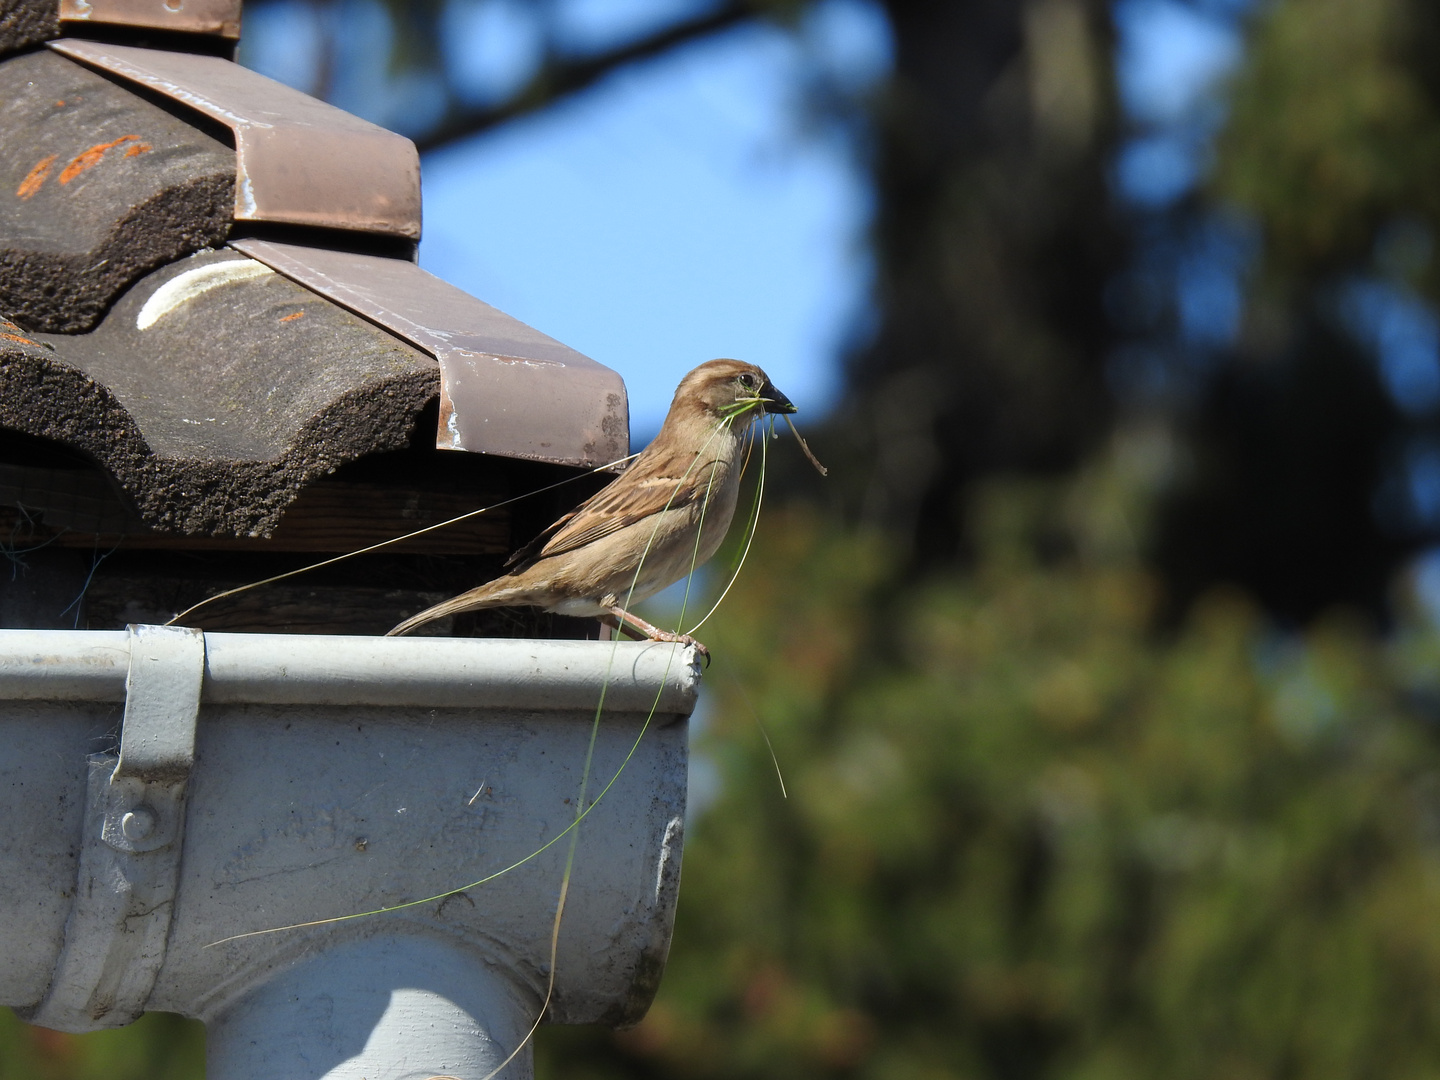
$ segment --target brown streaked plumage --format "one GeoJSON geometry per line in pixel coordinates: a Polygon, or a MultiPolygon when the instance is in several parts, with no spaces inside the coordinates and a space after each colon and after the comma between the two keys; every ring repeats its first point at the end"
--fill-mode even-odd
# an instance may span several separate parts
{"type": "Polygon", "coordinates": [[[682,379],[658,436],[613,483],[564,516],[511,556],[502,576],[407,619],[389,632],[402,635],[429,621],[452,614],[491,607],[532,606],[570,616],[595,617],[634,636],[699,645],[688,637],[658,629],[624,609],[682,578],[713,555],[728,531],[738,496],[741,448],[749,426],[761,412],[792,413],[797,410],[756,365],[722,358],[700,365],[682,379]]]}

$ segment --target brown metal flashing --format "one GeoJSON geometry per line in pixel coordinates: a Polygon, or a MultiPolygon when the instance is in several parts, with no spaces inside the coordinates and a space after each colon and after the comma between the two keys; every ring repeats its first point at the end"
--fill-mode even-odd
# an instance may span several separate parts
{"type": "Polygon", "coordinates": [[[628,408],[623,380],[615,372],[403,260],[290,245],[247,238],[230,245],[311,290],[381,326],[438,360],[441,371],[440,421],[436,447],[573,465],[596,466],[617,460],[628,453],[628,408]]]}
{"type": "Polygon", "coordinates": [[[234,135],[237,158],[234,218],[239,221],[280,223],[347,230],[418,240],[421,229],[419,158],[412,141],[221,58],[68,39],[48,43],[51,48],[72,59],[140,85],[229,126],[234,135]]]}
{"type": "Polygon", "coordinates": [[[59,19],[63,22],[89,22],[149,28],[168,31],[210,34],[234,40],[240,37],[241,0],[59,0],[59,19]]]}

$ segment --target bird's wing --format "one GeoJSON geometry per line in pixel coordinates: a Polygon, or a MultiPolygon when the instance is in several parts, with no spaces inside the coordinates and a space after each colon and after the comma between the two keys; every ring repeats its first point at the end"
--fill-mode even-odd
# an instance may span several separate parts
{"type": "Polygon", "coordinates": [[[694,452],[658,456],[649,461],[639,459],[614,482],[556,521],[532,541],[516,551],[505,564],[508,572],[518,572],[536,560],[569,552],[662,511],[685,507],[705,499],[711,484],[712,463],[702,461],[694,452]]]}

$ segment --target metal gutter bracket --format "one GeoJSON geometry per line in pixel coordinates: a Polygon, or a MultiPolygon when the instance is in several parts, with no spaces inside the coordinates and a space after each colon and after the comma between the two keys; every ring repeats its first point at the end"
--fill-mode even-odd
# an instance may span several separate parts
{"type": "Polygon", "coordinates": [[[47,996],[25,1017],[34,1023],[66,1032],[127,1025],[143,1012],[165,954],[179,877],[187,783],[194,760],[196,727],[205,668],[205,639],[200,630],[134,624],[128,628],[130,649],[119,755],[90,755],[84,836],[74,906],[65,929],[64,946],[47,996]]]}

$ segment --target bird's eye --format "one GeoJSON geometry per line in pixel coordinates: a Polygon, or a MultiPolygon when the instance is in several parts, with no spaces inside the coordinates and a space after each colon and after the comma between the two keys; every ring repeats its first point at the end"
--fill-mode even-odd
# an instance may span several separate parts
{"type": "Polygon", "coordinates": [[[754,390],[756,386],[756,381],[753,375],[747,373],[743,373],[737,377],[741,385],[747,389],[754,390]]]}

